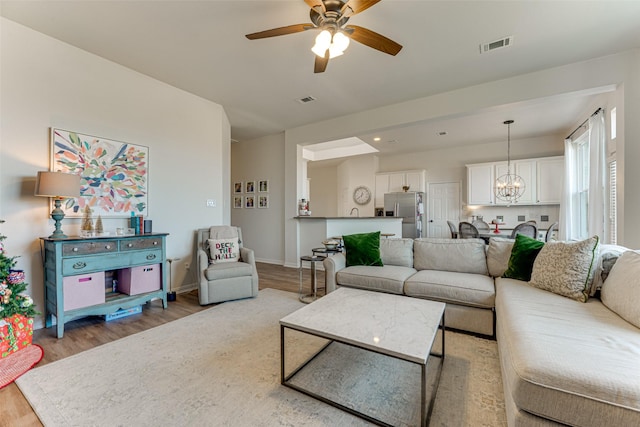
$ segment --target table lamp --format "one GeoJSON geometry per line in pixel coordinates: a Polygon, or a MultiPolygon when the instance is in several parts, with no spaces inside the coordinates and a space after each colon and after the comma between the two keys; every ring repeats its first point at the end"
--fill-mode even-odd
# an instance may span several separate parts
{"type": "Polygon", "coordinates": [[[61,231],[61,222],[65,215],[61,207],[61,201],[67,198],[74,198],[80,196],[80,176],[78,175],[60,172],[38,171],[35,189],[35,196],[39,196],[53,198],[55,207],[51,213],[51,217],[55,220],[55,230],[49,238],[56,239],[60,239],[68,237],[61,231]]]}

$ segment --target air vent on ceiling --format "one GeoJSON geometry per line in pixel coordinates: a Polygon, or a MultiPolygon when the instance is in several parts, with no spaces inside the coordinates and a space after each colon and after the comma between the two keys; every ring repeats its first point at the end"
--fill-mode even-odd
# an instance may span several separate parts
{"type": "Polygon", "coordinates": [[[513,44],[513,36],[509,36],[504,38],[490,42],[486,43],[480,44],[480,53],[486,53],[497,49],[509,47],[513,44]]]}
{"type": "Polygon", "coordinates": [[[298,99],[298,102],[302,104],[304,104],[312,102],[316,100],[316,98],[312,96],[308,96],[298,99]]]}

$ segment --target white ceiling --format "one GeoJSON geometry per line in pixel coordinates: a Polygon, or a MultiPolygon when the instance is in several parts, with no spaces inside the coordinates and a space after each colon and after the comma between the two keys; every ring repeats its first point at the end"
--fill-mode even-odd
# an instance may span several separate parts
{"type": "MultiPolygon", "coordinates": [[[[354,42],[342,57],[331,60],[325,73],[314,75],[312,47],[315,31],[251,41],[243,35],[280,26],[309,22],[309,9],[303,0],[230,0],[175,1],[163,0],[117,1],[84,0],[66,1],[0,1],[0,14],[7,18],[222,105],[230,118],[233,140],[248,140],[326,119],[508,77],[640,47],[640,1],[557,1],[459,1],[455,0],[435,1],[384,0],[350,19],[349,23],[369,28],[405,46],[395,58],[354,42]],[[514,46],[480,55],[478,44],[513,35],[514,46]],[[296,100],[312,95],[317,101],[302,105],[296,100]]],[[[383,139],[376,147],[382,152],[435,148],[443,144],[468,144],[505,139],[504,119],[517,120],[511,131],[514,139],[566,132],[584,112],[591,93],[499,108],[470,115],[367,135],[356,135],[368,143],[376,135],[383,139]],[[435,137],[438,131],[449,132],[445,137],[435,137]],[[395,139],[397,144],[384,143],[395,139]]]]}

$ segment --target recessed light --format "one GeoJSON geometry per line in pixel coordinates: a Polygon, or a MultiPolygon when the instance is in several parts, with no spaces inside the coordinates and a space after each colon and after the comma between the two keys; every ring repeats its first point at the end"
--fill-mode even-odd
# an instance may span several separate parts
{"type": "Polygon", "coordinates": [[[386,141],[387,144],[396,144],[398,141],[394,139],[386,141]]]}
{"type": "Polygon", "coordinates": [[[441,136],[445,136],[449,133],[446,131],[440,131],[436,133],[438,134],[436,135],[441,136]]]}
{"type": "Polygon", "coordinates": [[[374,136],[373,141],[377,142],[381,141],[381,138],[379,137],[375,137],[374,136]]]}

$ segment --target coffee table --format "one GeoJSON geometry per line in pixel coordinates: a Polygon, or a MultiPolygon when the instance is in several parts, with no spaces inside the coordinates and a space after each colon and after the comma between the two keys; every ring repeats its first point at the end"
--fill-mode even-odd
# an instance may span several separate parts
{"type": "MultiPolygon", "coordinates": [[[[421,425],[426,426],[431,415],[445,355],[445,329],[444,314],[445,304],[433,301],[377,292],[342,287],[320,299],[280,319],[281,335],[281,383],[308,395],[379,425],[388,425],[387,423],[293,383],[291,380],[313,360],[335,342],[406,361],[419,365],[421,369],[421,407],[420,411],[421,425]],[[295,368],[287,376],[285,369],[285,333],[287,328],[326,339],[328,343],[304,362],[295,368]],[[430,355],[440,359],[433,392],[427,408],[427,367],[430,355]],[[438,329],[441,329],[442,349],[440,354],[432,352],[438,329]]],[[[336,365],[340,364],[340,360],[335,360],[336,365]]]]}

